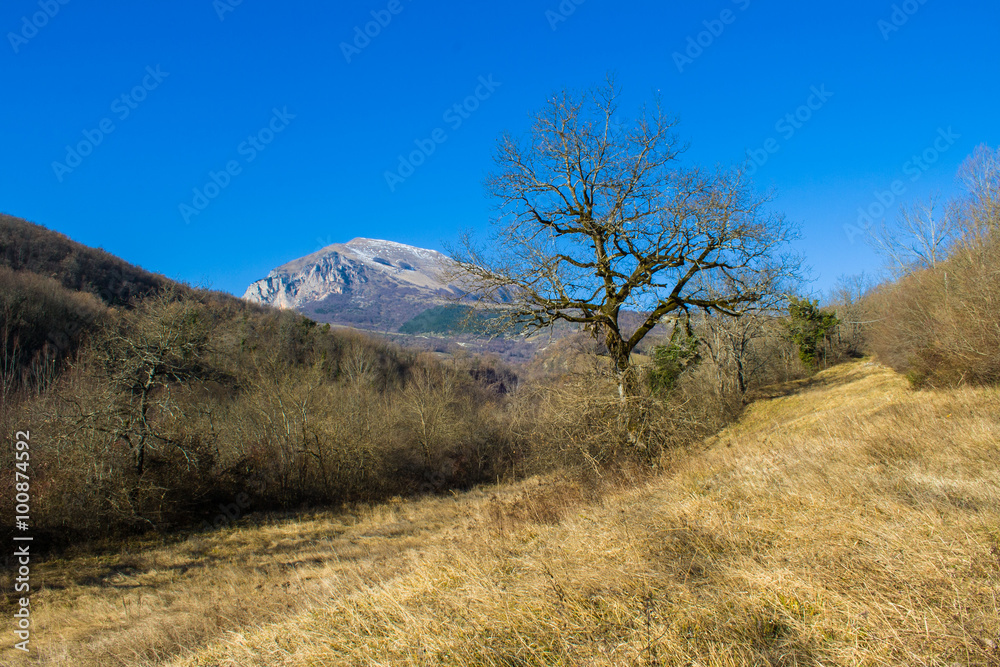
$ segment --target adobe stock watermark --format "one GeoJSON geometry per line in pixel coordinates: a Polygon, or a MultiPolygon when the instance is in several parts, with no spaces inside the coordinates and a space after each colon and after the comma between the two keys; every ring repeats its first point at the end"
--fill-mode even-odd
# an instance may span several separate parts
{"type": "Polygon", "coordinates": [[[854,244],[856,236],[866,234],[878,219],[882,219],[908,190],[908,183],[916,183],[962,136],[954,132],[952,127],[946,129],[938,127],[938,134],[930,146],[918,154],[914,155],[902,165],[901,170],[904,178],[894,179],[887,190],[875,190],[873,200],[866,206],[858,207],[857,225],[845,224],[844,229],[850,243],[854,244]]]}
{"type": "MultiPolygon", "coordinates": [[[[717,19],[702,21],[706,29],[687,39],[687,44],[684,52],[675,51],[672,56],[679,73],[683,73],[686,67],[694,63],[724,32],[727,26],[732,25],[737,20],[738,14],[731,9],[727,8],[721,11],[717,19]]],[[[748,10],[752,0],[731,0],[742,12],[748,10]]]]}
{"type": "MultiPolygon", "coordinates": [[[[407,155],[399,155],[397,168],[393,171],[384,171],[384,177],[391,192],[395,192],[397,187],[414,174],[417,168],[423,165],[439,146],[447,141],[449,136],[443,127],[437,127],[424,139],[416,139],[414,143],[416,148],[407,155]]],[[[488,77],[480,76],[473,94],[447,108],[442,115],[442,119],[452,131],[457,131],[474,112],[480,108],[481,103],[489,99],[503,82],[494,81],[492,73],[488,77]]]]}
{"type": "Polygon", "coordinates": [[[275,107],[272,111],[272,117],[266,125],[256,132],[250,135],[236,147],[236,152],[243,160],[235,159],[227,161],[223,168],[218,171],[209,171],[207,181],[203,186],[193,188],[193,196],[190,203],[184,202],[179,205],[179,213],[186,224],[190,223],[193,217],[200,215],[232,183],[233,179],[243,173],[244,166],[254,162],[261,153],[285,130],[296,115],[288,112],[287,106],[280,110],[275,107]]]}
{"type": "MultiPolygon", "coordinates": [[[[17,560],[17,566],[14,591],[23,595],[17,599],[17,610],[13,615],[15,627],[14,633],[21,641],[14,644],[15,649],[28,653],[31,639],[32,613],[30,595],[32,590],[31,581],[31,561],[30,544],[33,540],[33,536],[26,534],[13,536],[14,555],[17,560]]],[[[13,485],[15,492],[15,527],[24,534],[29,530],[31,499],[31,472],[30,468],[31,450],[30,431],[17,431],[15,435],[16,445],[15,468],[13,478],[13,485]]]]}
{"type": "Polygon", "coordinates": [[[243,0],[213,0],[213,6],[221,23],[225,20],[227,14],[235,11],[236,7],[242,4],[243,0]]]}
{"type": "Polygon", "coordinates": [[[333,244],[338,243],[331,236],[327,235],[326,239],[319,237],[315,238],[317,244],[313,251],[314,252],[318,252],[333,244]]]}
{"type": "Polygon", "coordinates": [[[892,11],[888,20],[882,18],[877,22],[877,26],[881,33],[884,41],[888,41],[893,33],[898,32],[920,9],[929,0],[905,0],[901,4],[892,4],[892,11]]]}
{"type": "Polygon", "coordinates": [[[352,59],[371,44],[373,39],[377,38],[391,23],[395,17],[402,13],[405,8],[401,0],[389,0],[385,8],[371,11],[372,20],[367,22],[362,26],[355,26],[352,42],[341,42],[339,46],[348,64],[352,63],[352,59]]]}
{"type": "Polygon", "coordinates": [[[59,14],[61,7],[67,5],[71,0],[39,0],[38,5],[40,11],[35,12],[29,17],[23,15],[20,29],[17,33],[9,32],[7,36],[15,55],[19,53],[22,46],[28,44],[30,40],[37,36],[40,30],[47,26],[52,19],[59,14]]]}
{"type": "MultiPolygon", "coordinates": [[[[788,141],[812,119],[815,112],[819,111],[834,94],[823,84],[818,87],[813,85],[810,89],[811,93],[805,103],[775,122],[775,129],[781,136],[784,141],[788,141]]],[[[747,155],[749,160],[748,173],[752,175],[769,161],[770,157],[781,150],[782,144],[775,137],[769,137],[761,148],[748,150],[747,155]]]]}
{"type": "MultiPolygon", "coordinates": [[[[114,132],[117,128],[112,117],[104,117],[94,129],[86,129],[82,131],[83,138],[74,145],[67,145],[63,162],[56,161],[52,162],[52,170],[61,184],[65,177],[81,165],[86,157],[90,156],[106,137],[114,132]]],[[[126,121],[131,115],[148,96],[153,91],[169,76],[169,72],[163,72],[158,64],[155,69],[151,66],[146,67],[146,74],[141,81],[129,91],[115,98],[110,105],[110,111],[120,121],[126,121]]]]}
{"type": "Polygon", "coordinates": [[[219,529],[232,526],[248,511],[251,505],[249,496],[245,493],[240,493],[235,499],[237,503],[223,503],[219,505],[220,512],[214,516],[213,521],[203,520],[198,529],[205,532],[212,529],[219,529]]]}
{"type": "Polygon", "coordinates": [[[555,10],[547,10],[544,15],[553,31],[557,30],[560,24],[568,20],[575,12],[579,6],[583,4],[586,0],[562,0],[555,10]]]}

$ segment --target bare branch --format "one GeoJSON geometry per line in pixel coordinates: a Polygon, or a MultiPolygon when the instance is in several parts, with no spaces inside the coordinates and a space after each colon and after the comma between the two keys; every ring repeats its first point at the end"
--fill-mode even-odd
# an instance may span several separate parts
{"type": "Polygon", "coordinates": [[[481,306],[502,311],[510,322],[539,329],[561,319],[602,332],[617,368],[624,373],[629,368],[631,351],[667,314],[692,308],[733,316],[772,293],[782,278],[798,271],[798,260],[779,251],[795,234],[785,217],[766,210],[771,198],[758,195],[743,171],[719,169],[713,172],[680,164],[684,149],[673,132],[677,121],[663,113],[658,102],[631,121],[617,119],[617,90],[612,79],[603,87],[576,95],[565,91],[549,99],[523,141],[506,134],[499,139],[495,156],[496,170],[486,181],[486,191],[497,201],[493,241],[486,247],[476,247],[468,236],[454,258],[466,290],[478,296],[481,306]],[[635,331],[624,332],[618,317],[623,310],[641,311],[646,316],[635,331]],[[727,289],[724,293],[706,291],[702,276],[718,276],[727,289]]]}

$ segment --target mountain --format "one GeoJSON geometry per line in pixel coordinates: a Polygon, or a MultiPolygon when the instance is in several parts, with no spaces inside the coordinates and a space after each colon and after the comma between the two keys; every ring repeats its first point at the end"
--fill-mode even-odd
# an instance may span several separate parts
{"type": "Polygon", "coordinates": [[[317,321],[389,332],[399,331],[400,326],[427,310],[443,305],[463,293],[444,277],[452,260],[439,252],[384,240],[356,238],[345,244],[334,244],[272,270],[268,276],[251,284],[244,294],[245,300],[296,310],[317,321]]]}
{"type": "MultiPolygon", "coordinates": [[[[444,353],[452,353],[459,349],[496,355],[510,363],[527,362],[551,343],[578,330],[577,326],[560,322],[541,331],[495,337],[484,333],[492,317],[488,312],[470,315],[471,307],[455,303],[454,299],[467,293],[446,278],[453,261],[439,252],[390,241],[356,238],[347,243],[331,245],[272,270],[268,276],[250,285],[243,298],[249,301],[297,311],[316,321],[380,332],[401,345],[444,353]]],[[[622,311],[621,324],[634,331],[645,318],[643,314],[622,311]]]]}

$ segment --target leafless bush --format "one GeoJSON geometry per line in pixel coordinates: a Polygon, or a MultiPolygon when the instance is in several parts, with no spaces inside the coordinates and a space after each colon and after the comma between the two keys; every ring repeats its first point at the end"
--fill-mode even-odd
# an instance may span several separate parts
{"type": "Polygon", "coordinates": [[[655,395],[646,388],[638,395],[622,399],[617,391],[617,381],[608,365],[595,358],[593,366],[521,387],[513,396],[509,409],[510,439],[520,447],[520,474],[530,474],[557,469],[568,469],[600,477],[610,472],[637,464],[656,467],[667,453],[685,445],[710,432],[728,419],[718,401],[703,394],[689,381],[669,396],[655,395]]]}
{"type": "Polygon", "coordinates": [[[894,284],[883,287],[873,298],[885,318],[873,339],[872,347],[883,361],[908,374],[913,384],[948,385],[967,383],[990,384],[1000,382],[1000,275],[996,268],[1000,259],[1000,243],[992,240],[979,249],[964,249],[938,267],[913,273],[894,284]]]}
{"type": "Polygon", "coordinates": [[[960,171],[967,188],[966,196],[948,206],[951,227],[961,230],[962,235],[953,245],[946,259],[912,270],[894,283],[881,286],[870,299],[873,308],[882,316],[872,335],[872,347],[882,360],[908,375],[914,384],[942,385],[967,383],[990,384],[1000,382],[1000,273],[997,268],[1000,257],[1000,157],[1000,153],[980,146],[960,171]]]}
{"type": "Polygon", "coordinates": [[[40,444],[33,454],[39,529],[54,534],[96,536],[180,526],[202,516],[204,508],[245,492],[256,509],[286,509],[305,505],[335,505],[348,501],[375,501],[392,495],[435,492],[510,475],[515,456],[503,418],[504,393],[492,381],[504,372],[422,358],[360,335],[336,333],[292,313],[246,310],[169,290],[112,314],[96,328],[70,368],[48,389],[24,404],[20,418],[38,426],[40,444]]]}

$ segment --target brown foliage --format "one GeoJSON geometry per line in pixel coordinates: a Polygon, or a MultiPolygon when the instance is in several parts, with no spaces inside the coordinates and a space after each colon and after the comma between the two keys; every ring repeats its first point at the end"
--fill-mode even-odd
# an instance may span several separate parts
{"type": "Polygon", "coordinates": [[[17,271],[26,271],[52,277],[69,290],[91,293],[107,304],[116,306],[128,304],[132,299],[154,294],[172,281],[140,269],[103,250],[91,248],[73,241],[64,235],[13,216],[0,214],[0,266],[17,271]]]}
{"type": "Polygon", "coordinates": [[[504,371],[489,372],[481,361],[468,367],[442,363],[354,333],[335,332],[293,313],[239,306],[232,301],[189,297],[170,290],[109,315],[97,324],[69,370],[47,391],[22,406],[16,421],[33,426],[38,444],[32,451],[37,529],[59,539],[99,536],[196,524],[212,506],[245,493],[256,510],[377,500],[394,495],[434,492],[508,475],[513,464],[500,417],[502,394],[493,383],[504,371]]]}
{"type": "Polygon", "coordinates": [[[884,317],[872,339],[872,348],[884,362],[907,374],[917,385],[994,384],[1000,382],[1000,275],[996,268],[1000,262],[1000,237],[978,248],[966,248],[932,269],[925,269],[912,273],[894,284],[884,287],[873,297],[884,317]]]}
{"type": "Polygon", "coordinates": [[[967,188],[966,196],[948,205],[949,226],[961,234],[945,260],[910,269],[900,280],[879,288],[870,300],[883,317],[873,331],[872,348],[882,360],[909,376],[914,385],[997,384],[1000,380],[1000,273],[997,269],[1000,261],[1000,152],[980,147],[959,172],[967,188]]]}

